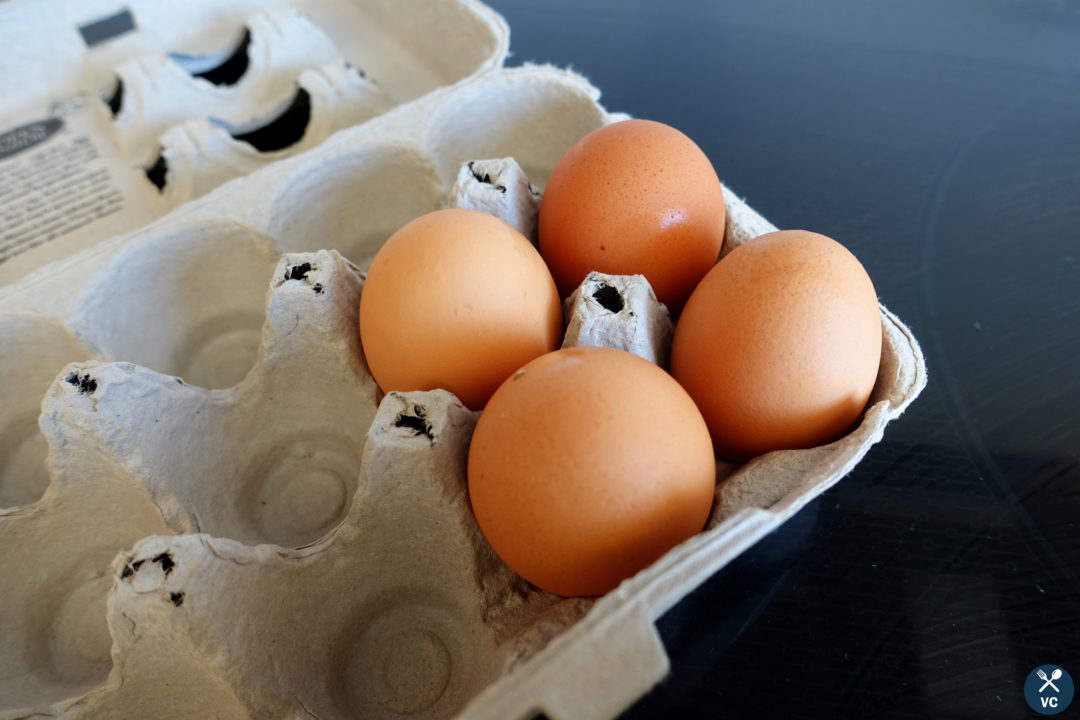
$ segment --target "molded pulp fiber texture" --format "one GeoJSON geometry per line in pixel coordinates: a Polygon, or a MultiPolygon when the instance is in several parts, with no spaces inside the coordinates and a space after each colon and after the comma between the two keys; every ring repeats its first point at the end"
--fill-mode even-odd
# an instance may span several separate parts
{"type": "MultiPolygon", "coordinates": [[[[365,267],[382,242],[405,221],[444,205],[484,208],[530,234],[543,184],[563,152],[588,131],[622,117],[601,108],[596,90],[576,75],[545,66],[489,71],[339,133],[314,150],[280,161],[188,204],[148,227],[111,239],[0,290],[0,381],[7,399],[0,412],[0,578],[0,637],[0,717],[223,717],[530,718],[542,713],[553,720],[612,718],[661,678],[669,666],[653,622],[679,599],[846,474],[923,388],[926,368],[917,343],[897,317],[880,308],[885,340],[876,388],[859,425],[843,438],[820,448],[769,453],[740,466],[718,462],[715,506],[705,529],[602,598],[563,599],[532,587],[500,562],[481,535],[469,508],[463,470],[475,415],[445,391],[381,394],[366,369],[355,326],[365,267]]],[[[671,318],[642,277],[591,274],[566,302],[566,345],[599,344],[627,349],[663,366],[671,340],[671,318]]],[[[728,189],[725,251],[774,228],[728,189]]]]}

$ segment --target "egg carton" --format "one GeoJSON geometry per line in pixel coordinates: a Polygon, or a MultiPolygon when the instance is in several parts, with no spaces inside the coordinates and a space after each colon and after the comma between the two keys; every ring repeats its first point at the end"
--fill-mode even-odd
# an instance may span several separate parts
{"type": "MultiPolygon", "coordinates": [[[[0,290],[0,379],[6,398],[0,420],[0,550],[0,717],[229,717],[610,718],[660,680],[670,666],[653,622],[686,594],[845,475],[925,385],[925,365],[917,343],[903,323],[882,306],[884,341],[878,381],[862,419],[849,435],[821,448],[770,453],[740,465],[718,461],[716,503],[704,530],[601,598],[561,598],[531,586],[503,565],[484,540],[468,506],[464,470],[469,437],[477,416],[444,391],[380,394],[365,366],[355,323],[364,269],[384,240],[406,221],[447,204],[486,208],[529,233],[543,184],[564,152],[585,133],[626,116],[603,109],[597,90],[576,74],[545,66],[489,71],[342,132],[317,148],[219,188],[143,229],[107,241],[0,290]]],[[[606,344],[664,363],[672,321],[642,278],[593,274],[567,302],[567,344],[606,344]]],[[[728,189],[725,251],[775,228],[728,189]]]]}
{"type": "Polygon", "coordinates": [[[322,143],[333,132],[502,65],[507,53],[509,30],[500,15],[475,0],[238,0],[227,3],[204,0],[164,3],[153,0],[62,0],[45,5],[31,0],[13,0],[0,5],[0,71],[6,79],[0,115],[0,284],[16,281],[34,269],[112,236],[135,229],[225,182],[322,143]]]}

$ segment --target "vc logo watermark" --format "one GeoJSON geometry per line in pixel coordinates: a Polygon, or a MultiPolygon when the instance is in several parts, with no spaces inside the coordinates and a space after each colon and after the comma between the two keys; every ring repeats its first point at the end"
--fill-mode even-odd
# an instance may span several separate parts
{"type": "Polygon", "coordinates": [[[1024,687],[1024,696],[1030,707],[1037,712],[1044,715],[1055,715],[1065,710],[1072,701],[1074,693],[1074,685],[1071,676],[1061,667],[1054,665],[1044,665],[1033,670],[1027,677],[1024,687]]]}

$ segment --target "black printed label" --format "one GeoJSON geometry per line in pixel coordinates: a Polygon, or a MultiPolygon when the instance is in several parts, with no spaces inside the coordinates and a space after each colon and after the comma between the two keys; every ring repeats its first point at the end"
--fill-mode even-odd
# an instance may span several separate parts
{"type": "Polygon", "coordinates": [[[16,155],[33,147],[49,139],[63,128],[63,120],[55,118],[24,125],[0,134],[0,161],[16,155]]]}

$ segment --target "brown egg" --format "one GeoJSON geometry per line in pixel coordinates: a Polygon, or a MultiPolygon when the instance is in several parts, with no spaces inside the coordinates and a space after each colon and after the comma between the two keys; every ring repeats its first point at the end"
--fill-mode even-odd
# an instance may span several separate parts
{"type": "Polygon", "coordinates": [[[876,379],[881,352],[882,332],[876,292],[863,266],[845,247],[825,236],[807,231],[781,231],[761,236],[732,251],[709,272],[690,297],[677,323],[671,355],[671,371],[701,408],[719,455],[739,462],[771,450],[817,446],[836,439],[848,431],[864,409],[876,379]]]}
{"type": "Polygon", "coordinates": [[[653,121],[636,119],[611,124],[594,131],[575,144],[558,163],[544,190],[539,217],[539,247],[564,297],[572,293],[590,271],[645,275],[659,299],[677,312],[698,282],[716,261],[724,238],[726,214],[721,183],[708,158],[690,138],[670,126],[653,121]]]}
{"type": "Polygon", "coordinates": [[[503,221],[480,211],[449,209],[429,213],[404,225],[383,245],[370,266],[360,299],[359,324],[362,345],[369,369],[382,391],[445,389],[451,391],[468,407],[480,410],[500,383],[526,362],[560,346],[562,338],[562,309],[556,286],[540,255],[524,236],[503,221]]]}
{"type": "Polygon", "coordinates": [[[711,508],[715,484],[715,463],[707,428],[693,401],[670,375],[642,358],[621,350],[585,346],[559,350],[534,360],[508,379],[494,394],[477,422],[468,457],[468,489],[477,522],[495,552],[515,571],[541,588],[566,596],[598,595],[610,590],[703,528],[711,508]]]}

